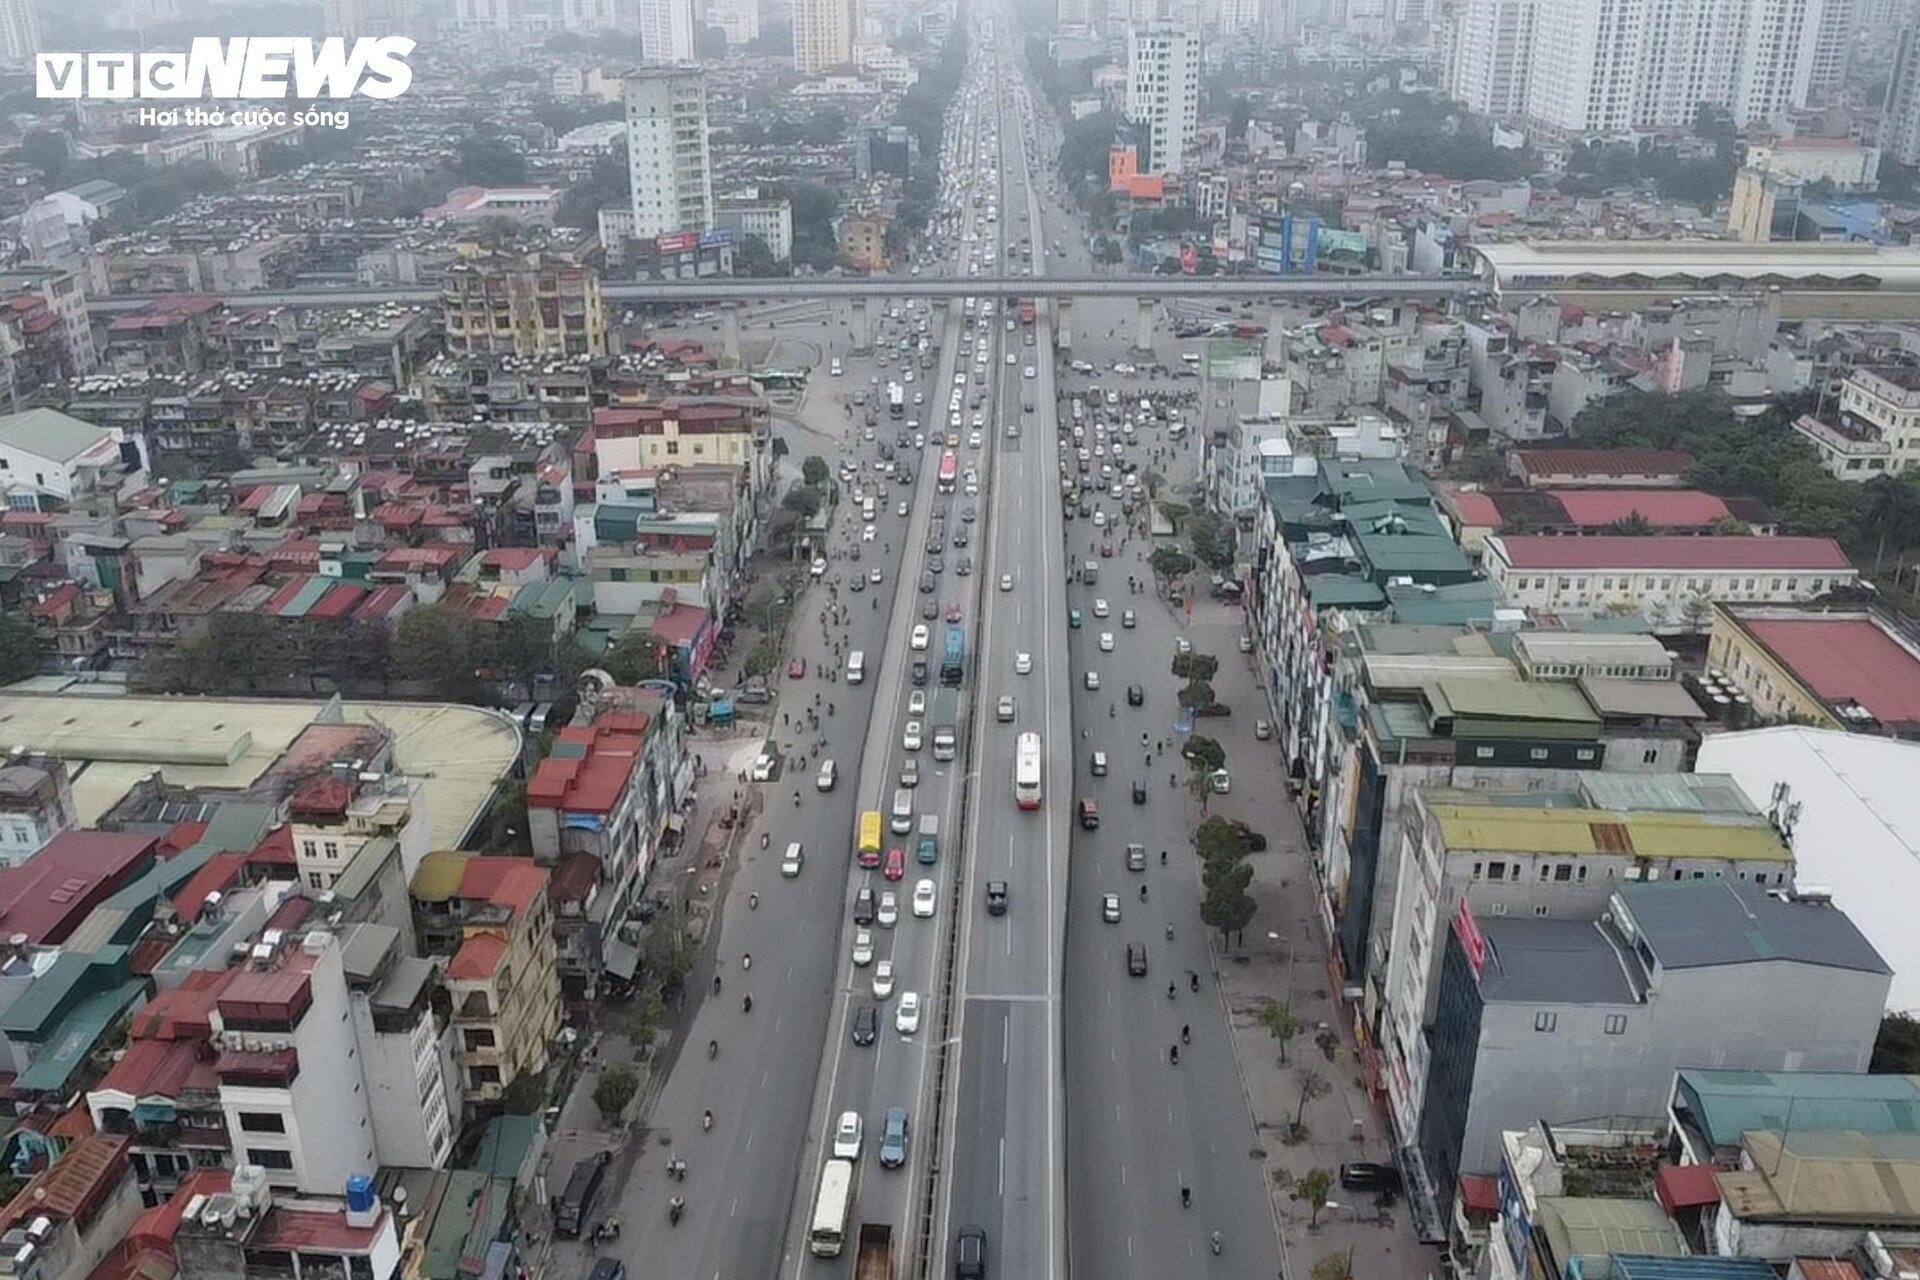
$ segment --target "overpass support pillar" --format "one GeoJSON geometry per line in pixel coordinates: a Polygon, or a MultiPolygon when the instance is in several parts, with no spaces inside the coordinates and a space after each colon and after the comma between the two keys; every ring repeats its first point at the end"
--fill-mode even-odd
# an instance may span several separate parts
{"type": "Polygon", "coordinates": [[[1062,297],[1054,301],[1054,339],[1057,349],[1064,351],[1071,349],[1072,298],[1062,297]]]}
{"type": "Polygon", "coordinates": [[[723,304],[721,317],[722,327],[722,362],[725,367],[734,368],[740,367],[742,363],[741,340],[741,304],[735,302],[723,304]]]}
{"type": "Polygon", "coordinates": [[[1133,349],[1136,354],[1147,355],[1153,352],[1153,326],[1156,303],[1152,297],[1143,297],[1138,299],[1133,349]]]}
{"type": "Polygon", "coordinates": [[[859,355],[869,354],[871,350],[871,326],[868,299],[864,296],[855,296],[851,302],[852,353],[859,355]]]}
{"type": "Polygon", "coordinates": [[[1276,304],[1269,308],[1266,320],[1266,332],[1263,344],[1263,360],[1270,364],[1284,364],[1286,311],[1282,305],[1276,304]]]}

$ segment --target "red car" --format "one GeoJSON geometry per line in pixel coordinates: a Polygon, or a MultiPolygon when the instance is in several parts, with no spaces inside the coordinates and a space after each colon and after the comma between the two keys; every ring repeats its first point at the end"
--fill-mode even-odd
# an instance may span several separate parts
{"type": "Polygon", "coordinates": [[[961,605],[957,602],[949,604],[945,614],[946,621],[950,623],[957,623],[961,621],[962,615],[961,605]]]}
{"type": "Polygon", "coordinates": [[[870,870],[877,868],[880,864],[880,855],[877,849],[870,851],[862,849],[858,854],[857,859],[858,865],[861,869],[870,870]]]}
{"type": "Polygon", "coordinates": [[[888,881],[900,881],[904,878],[905,864],[904,851],[899,848],[890,848],[887,853],[883,874],[888,881]]]}
{"type": "Polygon", "coordinates": [[[1109,558],[1113,555],[1113,544],[1109,541],[1103,541],[1100,545],[1100,553],[1102,557],[1109,558]]]}
{"type": "Polygon", "coordinates": [[[787,670],[788,679],[797,680],[802,679],[806,675],[807,665],[803,659],[795,658],[790,661],[787,670]]]}

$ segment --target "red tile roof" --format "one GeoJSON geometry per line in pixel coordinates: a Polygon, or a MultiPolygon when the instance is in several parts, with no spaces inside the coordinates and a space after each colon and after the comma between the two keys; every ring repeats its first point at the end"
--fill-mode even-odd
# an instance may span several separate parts
{"type": "Polygon", "coordinates": [[[602,723],[583,728],[567,727],[556,734],[556,746],[582,747],[578,755],[551,754],[542,760],[527,788],[528,806],[572,812],[610,814],[630,784],[635,762],[645,748],[645,733],[618,730],[602,723]]]}
{"type": "Polygon", "coordinates": [[[1662,536],[1641,537],[1601,535],[1580,537],[1516,536],[1493,539],[1507,563],[1520,570],[1662,570],[1845,571],[1852,566],[1834,539],[1814,537],[1662,536]]]}
{"type": "Polygon", "coordinates": [[[1527,472],[1536,475],[1591,475],[1619,477],[1637,475],[1681,475],[1693,465],[1694,458],[1683,450],[1524,449],[1516,452],[1527,472]]]}
{"type": "Polygon", "coordinates": [[[1819,697],[1831,703],[1855,700],[1885,725],[1920,723],[1920,661],[1871,622],[1864,619],[1749,620],[1743,625],[1819,697]]]}
{"type": "Polygon", "coordinates": [[[0,933],[24,936],[29,944],[46,945],[61,943],[99,903],[116,890],[154,855],[159,841],[151,836],[70,829],[57,836],[29,862],[0,870],[0,933]]]}
{"type": "Polygon", "coordinates": [[[548,873],[529,859],[510,856],[475,856],[468,859],[461,881],[459,895],[462,899],[482,900],[508,908],[518,918],[533,906],[547,886],[548,873]]]}
{"type": "Polygon", "coordinates": [[[518,571],[528,569],[547,559],[547,552],[542,548],[503,547],[491,549],[484,554],[484,564],[489,568],[518,571]]]}
{"type": "Polygon", "coordinates": [[[1730,516],[1727,505],[1719,498],[1698,490],[1666,489],[1556,490],[1547,491],[1560,505],[1574,524],[1584,527],[1603,527],[1638,515],[1655,528],[1709,528],[1730,516]]]}
{"type": "Polygon", "coordinates": [[[138,1040],[129,1044],[124,1053],[95,1087],[95,1091],[119,1093],[135,1100],[161,1098],[176,1100],[189,1091],[212,1093],[218,1090],[220,1080],[214,1069],[214,1054],[209,1041],[176,1041],[138,1040]]]}
{"type": "Polygon", "coordinates": [[[480,933],[466,939],[448,964],[447,974],[450,979],[481,980],[494,975],[508,948],[508,942],[497,934],[480,933]]]}
{"type": "Polygon", "coordinates": [[[350,616],[369,593],[367,588],[355,583],[341,583],[333,588],[319,601],[309,609],[307,616],[312,619],[340,620],[350,616]]]}
{"type": "Polygon", "coordinates": [[[374,1226],[363,1228],[347,1224],[345,1210],[295,1209],[279,1205],[270,1209],[249,1245],[254,1248],[306,1253],[365,1254],[371,1252],[381,1232],[381,1222],[377,1219],[374,1226]]]}
{"type": "Polygon", "coordinates": [[[1496,1214],[1500,1211],[1498,1179],[1490,1175],[1460,1175],[1459,1186],[1462,1203],[1469,1211],[1484,1214],[1496,1214]]]}
{"type": "Polygon", "coordinates": [[[175,1041],[210,1037],[212,1030],[212,1012],[216,1001],[235,970],[191,971],[179,987],[160,992],[130,1020],[130,1036],[136,1040],[175,1041]]]}
{"type": "Polygon", "coordinates": [[[652,624],[651,632],[668,643],[677,647],[691,646],[708,623],[709,612],[697,606],[676,604],[673,608],[659,615],[652,624]]]}
{"type": "Polygon", "coordinates": [[[1711,1165],[1690,1165],[1686,1166],[1662,1166],[1657,1170],[1655,1185],[1657,1198],[1663,1209],[1670,1214],[1680,1208],[1697,1207],[1718,1203],[1721,1199],[1716,1180],[1717,1168],[1711,1165]]]}
{"type": "Polygon", "coordinates": [[[248,855],[248,864],[256,866],[280,866],[290,868],[297,867],[297,859],[293,846],[290,829],[283,824],[270,831],[248,855]]]}
{"type": "Polygon", "coordinates": [[[30,1217],[43,1214],[56,1219],[87,1221],[128,1167],[128,1137],[97,1134],[77,1140],[55,1164],[35,1175],[0,1212],[0,1234],[30,1217]]]}
{"type": "Polygon", "coordinates": [[[575,852],[563,855],[555,865],[549,888],[550,897],[556,905],[564,903],[585,903],[601,879],[601,862],[592,854],[575,852]]]}
{"type": "Polygon", "coordinates": [[[1450,501],[1463,524],[1483,528],[1498,528],[1501,523],[1501,516],[1494,498],[1482,491],[1456,491],[1450,495],[1450,501]]]}
{"type": "Polygon", "coordinates": [[[168,1201],[145,1211],[137,1218],[129,1235],[130,1239],[145,1243],[171,1245],[187,1207],[196,1196],[230,1193],[232,1185],[232,1171],[223,1169],[206,1169],[192,1173],[168,1201]]]}
{"type": "Polygon", "coordinates": [[[172,897],[173,909],[179,918],[190,923],[196,921],[210,894],[227,890],[238,882],[249,857],[247,853],[227,851],[215,854],[172,897]]]}

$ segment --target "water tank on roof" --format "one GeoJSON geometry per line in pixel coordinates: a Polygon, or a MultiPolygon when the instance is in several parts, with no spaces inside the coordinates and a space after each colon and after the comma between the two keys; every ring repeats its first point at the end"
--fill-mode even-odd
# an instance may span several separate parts
{"type": "Polygon", "coordinates": [[[346,1184],[346,1195],[347,1205],[350,1212],[364,1212],[374,1208],[376,1204],[375,1186],[372,1176],[362,1174],[350,1176],[346,1184]]]}

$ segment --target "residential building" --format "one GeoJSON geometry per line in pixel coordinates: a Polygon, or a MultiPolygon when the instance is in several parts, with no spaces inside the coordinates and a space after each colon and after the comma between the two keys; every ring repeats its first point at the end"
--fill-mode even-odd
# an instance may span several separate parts
{"type": "Polygon", "coordinates": [[[1920,465],[1920,361],[1910,360],[1903,363],[1854,368],[1841,386],[1837,404],[1824,416],[1804,413],[1794,420],[1794,430],[1815,447],[1824,470],[1838,479],[1860,483],[1879,475],[1901,475],[1920,465]]]}
{"type": "MultiPolygon", "coordinates": [[[[90,317],[87,310],[85,281],[75,271],[50,267],[26,267],[0,273],[0,298],[8,299],[4,326],[11,338],[14,387],[8,388],[8,404],[41,388],[91,372],[98,362],[90,317]]],[[[30,0],[9,0],[13,4],[26,4],[30,0]]]]}
{"type": "Polygon", "coordinates": [[[757,193],[721,197],[716,206],[713,221],[716,228],[732,230],[738,238],[755,237],[763,243],[776,262],[786,262],[791,256],[793,239],[791,202],[784,198],[760,198],[757,193]]]}
{"type": "Polygon", "coordinates": [[[705,15],[706,25],[722,30],[730,48],[735,48],[758,39],[760,34],[760,0],[709,0],[705,15]]]}
{"type": "Polygon", "coordinates": [[[533,357],[547,355],[606,355],[606,325],[598,271],[567,256],[548,252],[526,254],[493,253],[467,258],[450,267],[441,288],[446,340],[450,350],[461,353],[533,357]]]}
{"type": "Polygon", "coordinates": [[[326,34],[342,36],[348,40],[386,36],[408,36],[417,30],[418,15],[414,7],[415,0],[326,0],[323,9],[326,34]]]}
{"type": "MultiPolygon", "coordinates": [[[[130,1247],[156,1251],[162,1264],[171,1257],[181,1278],[222,1277],[228,1280],[283,1280],[287,1277],[351,1277],[357,1280],[394,1280],[401,1272],[403,1215],[382,1203],[369,1176],[317,1196],[290,1196],[270,1184],[259,1169],[243,1166],[230,1171],[207,1170],[194,1175],[164,1207],[143,1218],[130,1247]]],[[[131,1270],[129,1279],[148,1273],[144,1270],[131,1270]]],[[[158,1265],[149,1253],[147,1266],[158,1265]]]]}
{"type": "Polygon", "coordinates": [[[1417,1150],[1417,1185],[1450,1202],[1460,1174],[1497,1170],[1504,1131],[1534,1123],[1608,1116],[1657,1117],[1665,1112],[1675,1063],[1735,1069],[1864,1071],[1886,1006],[1892,971],[1842,911],[1823,899],[1808,900],[1722,879],[1620,885],[1599,921],[1476,916],[1469,908],[1458,912],[1446,940],[1430,1043],[1431,1062],[1417,1150]]]}
{"type": "Polygon", "coordinates": [[[0,1212],[0,1242],[22,1280],[85,1280],[135,1226],[142,1206],[130,1171],[126,1138],[96,1133],[77,1138],[61,1157],[37,1172],[0,1212]]]}
{"type": "Polygon", "coordinates": [[[1125,117],[1135,127],[1137,143],[1144,149],[1139,158],[1140,172],[1157,175],[1184,174],[1197,148],[1200,67],[1199,42],[1195,31],[1175,24],[1159,22],[1131,27],[1127,36],[1127,75],[1125,117]]]}
{"type": "Polygon", "coordinates": [[[1872,1136],[1920,1132],[1920,1075],[1812,1071],[1740,1071],[1685,1068],[1677,1070],[1666,1112],[1671,1138],[1682,1166],[1701,1165],[1730,1169],[1740,1166],[1744,1134],[1751,1132],[1849,1132],[1872,1136]]]}
{"type": "Polygon", "coordinates": [[[690,465],[717,464],[747,469],[758,484],[763,446],[770,440],[768,407],[760,401],[713,399],[674,399],[650,406],[596,410],[593,419],[593,446],[600,476],[615,476],[628,471],[647,471],[690,465]]]}
{"type": "Polygon", "coordinates": [[[5,0],[0,5],[0,57],[14,63],[29,63],[42,49],[36,0],[5,0]]]}
{"type": "Polygon", "coordinates": [[[1488,538],[1484,567],[1508,605],[1574,619],[1622,611],[1645,614],[1658,632],[1701,631],[1710,626],[1713,602],[1791,603],[1809,601],[1858,580],[1858,571],[1833,539],[1812,537],[1674,536],[1641,537],[1610,535],[1570,538],[1519,535],[1488,538]]]}
{"type": "Polygon", "coordinates": [[[381,1167],[445,1168],[461,1116],[461,1091],[445,984],[434,962],[408,954],[401,931],[386,925],[360,923],[347,930],[340,941],[360,1073],[371,1118],[378,1161],[381,1167]]]}
{"type": "MultiPolygon", "coordinates": [[[[1439,981],[1450,922],[1466,911],[1477,919],[1599,920],[1622,884],[1715,879],[1785,892],[1794,882],[1793,854],[1774,827],[1727,777],[1681,773],[1655,778],[1566,773],[1535,771],[1525,790],[1482,789],[1481,783],[1519,782],[1523,771],[1509,767],[1504,778],[1488,769],[1468,783],[1414,789],[1405,815],[1405,858],[1385,948],[1385,972],[1374,978],[1382,1015],[1378,1032],[1381,1067],[1395,1131],[1406,1142],[1418,1133],[1427,1086],[1439,981]]],[[[1556,1112],[1554,1118],[1575,1118],[1582,1113],[1556,1112]]]]}
{"type": "Polygon", "coordinates": [[[861,39],[864,25],[862,0],[795,0],[792,16],[795,66],[802,75],[817,76],[850,65],[854,59],[854,47],[861,39]]]}
{"type": "Polygon", "coordinates": [[[78,826],[70,775],[65,761],[57,757],[19,753],[0,763],[0,865],[17,866],[33,858],[57,836],[78,826]]]}
{"type": "Polygon", "coordinates": [[[431,846],[431,828],[426,811],[426,791],[420,780],[379,772],[356,771],[346,764],[335,764],[327,773],[303,783],[290,798],[287,817],[301,881],[310,889],[321,892],[332,887],[368,841],[383,837],[393,838],[399,848],[405,873],[410,878],[431,846]]]}
{"type": "MultiPolygon", "coordinates": [[[[1715,1199],[1709,1248],[1718,1256],[1766,1261],[1783,1257],[1795,1258],[1794,1272],[1817,1275],[1820,1261],[1854,1254],[1890,1258],[1884,1238],[1911,1241],[1920,1221],[1910,1191],[1920,1183],[1920,1164],[1911,1133],[1810,1132],[1752,1129],[1743,1136],[1736,1166],[1713,1172],[1715,1199]]],[[[1900,1249],[1898,1270],[1910,1269],[1914,1252],[1910,1244],[1900,1249]]]]}
{"type": "Polygon", "coordinates": [[[1448,89],[1452,96],[1476,113],[1497,118],[1514,118],[1524,115],[1530,81],[1538,0],[1458,0],[1453,11],[1452,60],[1448,69],[1448,89]]]}
{"type": "MultiPolygon", "coordinates": [[[[343,1186],[354,1176],[371,1176],[378,1167],[373,1121],[352,1036],[341,1034],[350,1012],[341,948],[335,935],[318,927],[297,938],[271,922],[240,969],[228,970],[212,1002],[211,1022],[219,1100],[237,1163],[261,1167],[269,1184],[325,1194],[343,1186]]],[[[273,920],[298,920],[307,904],[298,900],[285,904],[273,920]]]]}
{"type": "Polygon", "coordinates": [[[123,447],[128,439],[119,427],[102,428],[47,407],[0,416],[0,487],[7,509],[31,511],[64,509],[95,492],[111,493],[123,476],[140,468],[138,446],[123,447]]]}
{"type": "Polygon", "coordinates": [[[516,1078],[545,1070],[551,1044],[560,1027],[559,985],[552,918],[548,903],[548,872],[530,859],[434,851],[428,855],[412,882],[416,932],[426,953],[448,957],[444,968],[464,1094],[478,1102],[497,1101],[516,1078]]]}
{"type": "Polygon", "coordinates": [[[430,222],[476,222],[491,218],[505,218],[535,226],[552,226],[559,212],[562,190],[539,186],[485,187],[468,185],[454,188],[442,203],[423,211],[421,217],[430,222]]]}
{"type": "Polygon", "coordinates": [[[1714,605],[1707,652],[1710,678],[1728,684],[1762,721],[1799,723],[1817,728],[1920,739],[1920,635],[1910,621],[1874,604],[1801,605],[1724,602],[1714,605]]]}
{"type": "Polygon", "coordinates": [[[1593,1117],[1566,1122],[1537,1120],[1501,1134],[1498,1168],[1490,1173],[1462,1175],[1457,1223],[1479,1184],[1498,1211],[1485,1246],[1482,1272],[1497,1280],[1519,1280],[1526,1276],[1610,1274],[1617,1280],[1768,1280],[1747,1267],[1719,1258],[1688,1258],[1688,1243],[1660,1191],[1662,1135],[1655,1117],[1593,1117]],[[1687,1268],[1696,1262],[1705,1269],[1698,1276],[1687,1268]]]}
{"type": "Polygon", "coordinates": [[[715,226],[705,73],[696,67],[646,68],[624,78],[633,239],[646,240],[689,232],[702,234],[715,226]]]}
{"type": "Polygon", "coordinates": [[[835,228],[839,251],[857,271],[880,272],[889,269],[891,261],[887,245],[891,219],[878,209],[867,209],[846,214],[839,219],[835,228]]]}
{"type": "Polygon", "coordinates": [[[642,53],[647,63],[672,66],[694,62],[696,55],[695,43],[696,29],[695,0],[639,0],[638,14],[642,53]]]}
{"type": "Polygon", "coordinates": [[[1898,163],[1909,166],[1920,164],[1920,20],[1910,13],[1895,31],[1895,55],[1887,92],[1881,136],[1881,146],[1898,163]]]}

